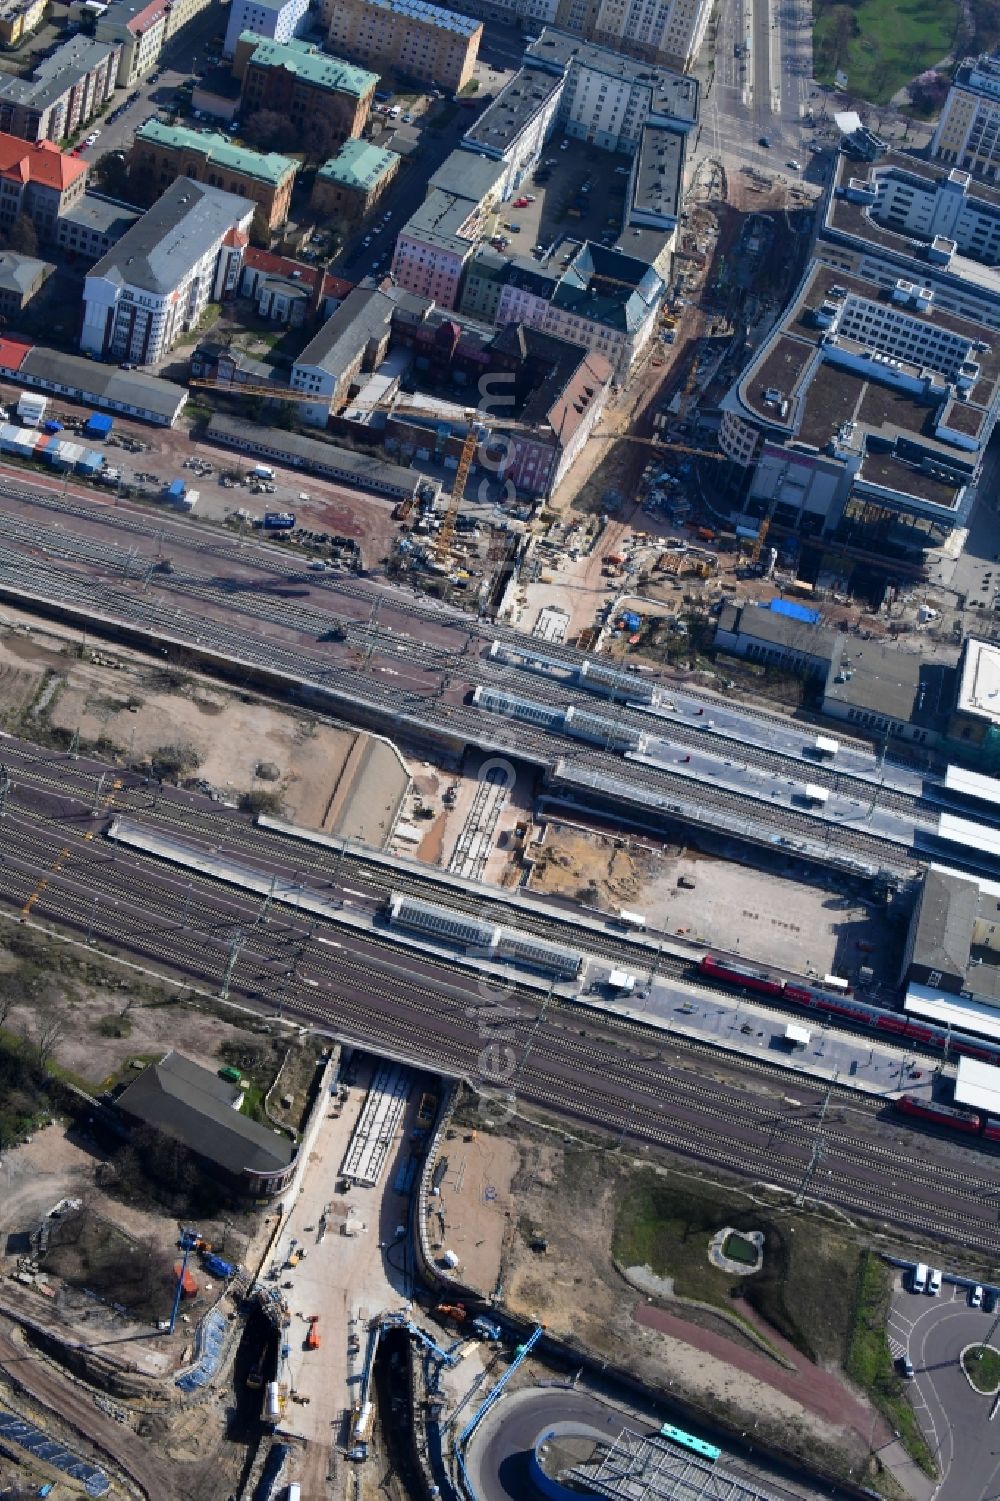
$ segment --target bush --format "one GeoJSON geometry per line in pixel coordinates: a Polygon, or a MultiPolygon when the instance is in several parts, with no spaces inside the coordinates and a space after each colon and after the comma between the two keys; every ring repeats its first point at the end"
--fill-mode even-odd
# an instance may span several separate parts
{"type": "Polygon", "coordinates": [[[158,748],[151,757],[151,763],[154,774],[161,779],[175,779],[182,776],[188,775],[196,769],[200,763],[200,755],[196,748],[189,744],[174,744],[158,748]]]}

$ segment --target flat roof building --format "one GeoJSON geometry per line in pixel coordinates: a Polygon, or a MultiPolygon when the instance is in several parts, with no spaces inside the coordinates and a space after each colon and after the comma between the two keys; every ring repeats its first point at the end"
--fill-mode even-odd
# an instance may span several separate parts
{"type": "Polygon", "coordinates": [[[222,54],[228,58],[233,56],[240,36],[243,32],[252,32],[261,37],[283,43],[291,41],[308,22],[309,0],[231,0],[222,54]]]}
{"type": "Polygon", "coordinates": [[[1000,177],[1000,49],[974,58],[966,58],[957,68],[930,145],[932,157],[994,182],[1000,177]]]}
{"type": "Polygon", "coordinates": [[[323,0],[320,17],[328,28],[327,45],[332,49],[372,65],[382,72],[390,72],[458,92],[472,79],[482,33],[482,22],[424,0],[323,0]]]}
{"type": "Polygon", "coordinates": [[[9,74],[0,74],[0,130],[33,141],[51,140],[59,142],[89,122],[111,98],[116,86],[121,49],[119,42],[95,40],[78,34],[66,40],[36,66],[31,76],[24,78],[9,74]]]}

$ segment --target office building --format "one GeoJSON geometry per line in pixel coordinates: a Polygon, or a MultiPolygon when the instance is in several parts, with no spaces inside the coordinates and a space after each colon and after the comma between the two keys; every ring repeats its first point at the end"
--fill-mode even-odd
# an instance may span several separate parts
{"type": "Polygon", "coordinates": [[[287,43],[273,42],[245,32],[239,38],[234,56],[234,71],[242,80],[241,115],[244,119],[261,110],[281,114],[302,132],[314,121],[322,120],[339,141],[360,136],[368,119],[378,75],[331,56],[297,39],[287,43]]]}
{"type": "Polygon", "coordinates": [[[1000,319],[1000,278],[991,269],[1000,254],[1000,201],[992,188],[973,187],[967,173],[893,155],[865,165],[864,176],[846,155],[838,161],[822,212],[815,254],[785,312],[723,401],[720,446],[747,475],[731,514],[735,523],[755,528],[763,517],[804,534],[886,545],[898,556],[938,544],[968,518],[985,449],[1000,409],[1000,350],[994,350],[1000,319]]]}
{"type": "Polygon", "coordinates": [[[195,326],[208,303],[236,293],[254,207],[247,200],[186,178],[175,181],[155,204],[92,269],[85,281],[81,351],[121,362],[151,363],[163,357],[182,334],[195,326]]]}
{"type": "Polygon", "coordinates": [[[155,118],[143,124],[136,132],[127,160],[133,174],[141,174],[160,191],[179,177],[185,177],[251,200],[257,204],[261,221],[270,230],[282,225],[287,220],[295,177],[300,165],[299,161],[273,153],[264,153],[237,146],[224,135],[167,125],[155,118]]]}
{"type": "Polygon", "coordinates": [[[233,57],[240,35],[244,32],[251,32],[265,39],[286,43],[295,38],[306,23],[309,12],[309,0],[231,0],[222,54],[226,57],[233,57]]]}
{"type": "Polygon", "coordinates": [[[930,148],[931,155],[941,161],[992,181],[1000,177],[1000,48],[993,53],[967,59],[958,67],[937,124],[930,148]]]}

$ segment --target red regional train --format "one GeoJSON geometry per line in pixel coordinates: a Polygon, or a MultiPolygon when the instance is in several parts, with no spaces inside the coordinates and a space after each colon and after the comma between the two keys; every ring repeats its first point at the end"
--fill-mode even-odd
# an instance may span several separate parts
{"type": "Polygon", "coordinates": [[[786,1002],[799,1008],[844,1020],[848,1024],[889,1035],[906,1043],[955,1056],[967,1056],[1000,1066],[1000,1046],[976,1037],[945,1029],[900,1013],[868,1005],[848,995],[828,992],[799,981],[786,980],[764,969],[707,955],[698,962],[697,969],[700,976],[715,982],[786,1002]]]}
{"type": "Polygon", "coordinates": [[[1000,1142],[1000,1120],[989,1117],[982,1117],[977,1111],[962,1107],[927,1101],[915,1096],[903,1094],[893,1102],[894,1109],[899,1113],[969,1135],[975,1135],[989,1141],[1000,1142]]]}

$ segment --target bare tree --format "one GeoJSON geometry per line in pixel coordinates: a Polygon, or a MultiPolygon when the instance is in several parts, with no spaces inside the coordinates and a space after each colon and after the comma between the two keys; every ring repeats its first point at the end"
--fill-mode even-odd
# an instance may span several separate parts
{"type": "Polygon", "coordinates": [[[36,1063],[40,1070],[47,1071],[53,1057],[57,1046],[67,1030],[67,1018],[64,1012],[54,1006],[48,1006],[37,1011],[35,1032],[32,1040],[36,1063]]]}

